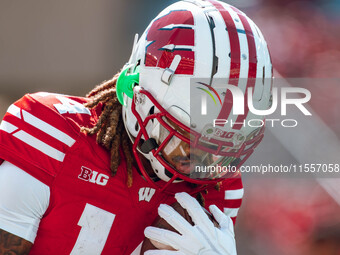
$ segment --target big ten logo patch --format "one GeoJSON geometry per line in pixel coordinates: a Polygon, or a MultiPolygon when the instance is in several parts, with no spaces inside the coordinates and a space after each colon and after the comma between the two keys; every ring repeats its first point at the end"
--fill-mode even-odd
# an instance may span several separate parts
{"type": "Polygon", "coordinates": [[[90,182],[90,183],[94,183],[99,185],[104,186],[107,184],[109,177],[110,176],[100,173],[99,173],[96,171],[94,171],[86,167],[82,166],[80,175],[78,177],[79,179],[90,182]]]}
{"type": "Polygon", "coordinates": [[[155,20],[152,24],[147,34],[147,43],[145,61],[145,66],[165,68],[169,68],[175,56],[180,54],[181,60],[176,70],[175,74],[183,74],[192,75],[194,71],[195,53],[194,55],[195,38],[194,21],[192,13],[190,11],[182,10],[172,11],[165,15],[155,20]]]}

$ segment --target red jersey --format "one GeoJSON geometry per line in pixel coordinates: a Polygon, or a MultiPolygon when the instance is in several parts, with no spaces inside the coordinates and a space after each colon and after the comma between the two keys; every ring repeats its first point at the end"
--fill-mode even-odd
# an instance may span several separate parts
{"type": "MultiPolygon", "coordinates": [[[[45,184],[50,188],[50,203],[48,208],[40,222],[38,232],[30,254],[130,254],[144,239],[143,231],[147,226],[151,225],[157,216],[157,209],[160,203],[170,204],[175,202],[174,196],[155,190],[134,168],[133,173],[133,184],[131,188],[126,187],[127,174],[126,163],[123,156],[116,176],[112,177],[110,173],[110,154],[96,142],[95,136],[89,136],[79,131],[82,126],[93,127],[97,121],[101,109],[91,110],[84,107],[85,98],[74,97],[56,94],[42,93],[24,95],[26,96],[10,106],[0,126],[0,159],[8,161],[22,169],[45,184]]],[[[207,207],[214,204],[231,216],[235,217],[240,206],[243,193],[241,178],[227,179],[222,183],[220,191],[215,190],[213,185],[208,188],[208,194],[204,195],[207,207]]],[[[190,191],[189,187],[183,183],[173,184],[180,191],[190,191]]]]}

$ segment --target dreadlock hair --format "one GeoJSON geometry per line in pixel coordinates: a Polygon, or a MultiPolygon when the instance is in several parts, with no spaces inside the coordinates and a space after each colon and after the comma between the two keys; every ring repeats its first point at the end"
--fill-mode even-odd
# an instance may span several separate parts
{"type": "Polygon", "coordinates": [[[93,135],[96,134],[97,143],[101,145],[109,151],[111,158],[110,167],[112,176],[116,175],[120,161],[119,147],[122,147],[126,159],[128,176],[127,181],[127,186],[131,188],[133,179],[132,172],[132,166],[134,162],[134,158],[132,152],[132,148],[130,140],[124,126],[121,113],[122,107],[116,95],[116,83],[119,76],[118,72],[112,79],[102,82],[85,96],[90,99],[84,106],[91,109],[103,104],[103,110],[100,115],[97,124],[91,128],[82,127],[81,131],[89,135],[93,135]]]}

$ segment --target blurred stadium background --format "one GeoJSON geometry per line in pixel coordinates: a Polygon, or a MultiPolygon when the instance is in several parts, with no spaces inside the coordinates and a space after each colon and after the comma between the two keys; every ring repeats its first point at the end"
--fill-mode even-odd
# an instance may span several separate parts
{"type": "MultiPolygon", "coordinates": [[[[29,92],[46,91],[84,96],[93,86],[110,77],[120,69],[130,55],[134,34],[140,33],[158,12],[174,1],[129,0],[119,1],[97,0],[52,1],[34,0],[30,1],[0,1],[0,113],[2,117],[10,103],[29,92]]],[[[340,179],[283,178],[244,178],[245,194],[243,205],[240,210],[236,230],[239,255],[265,255],[269,254],[286,255],[340,254],[340,179]]],[[[277,76],[320,78],[340,77],[340,0],[311,0],[307,1],[287,0],[231,0],[226,2],[235,5],[248,14],[262,30],[269,45],[277,76]]],[[[311,108],[320,119],[315,127],[322,135],[327,128],[325,139],[333,140],[333,157],[339,164],[340,110],[340,84],[336,81],[334,85],[321,84],[308,87],[312,94],[311,108]]],[[[295,163],[304,163],[296,154],[297,146],[289,147],[289,138],[283,138],[275,132],[267,131],[266,138],[248,164],[255,164],[265,158],[275,165],[284,162],[295,163]]],[[[314,148],[303,148],[308,151],[314,148]]]]}

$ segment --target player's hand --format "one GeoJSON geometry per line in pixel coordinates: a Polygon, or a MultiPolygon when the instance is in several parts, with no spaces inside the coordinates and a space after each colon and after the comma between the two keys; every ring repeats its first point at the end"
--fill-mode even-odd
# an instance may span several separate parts
{"type": "Polygon", "coordinates": [[[214,205],[210,206],[209,208],[215,219],[219,224],[219,228],[215,227],[213,223],[196,200],[187,193],[177,193],[175,197],[182,207],[187,210],[195,225],[193,226],[187,221],[170,206],[162,204],[159,206],[158,211],[159,215],[169,223],[173,227],[177,230],[180,234],[167,230],[154,227],[147,227],[144,232],[145,236],[156,241],[173,247],[177,251],[155,250],[151,250],[144,253],[147,255],[228,255],[236,255],[236,246],[235,242],[233,224],[232,220],[221,211],[214,205]]]}

